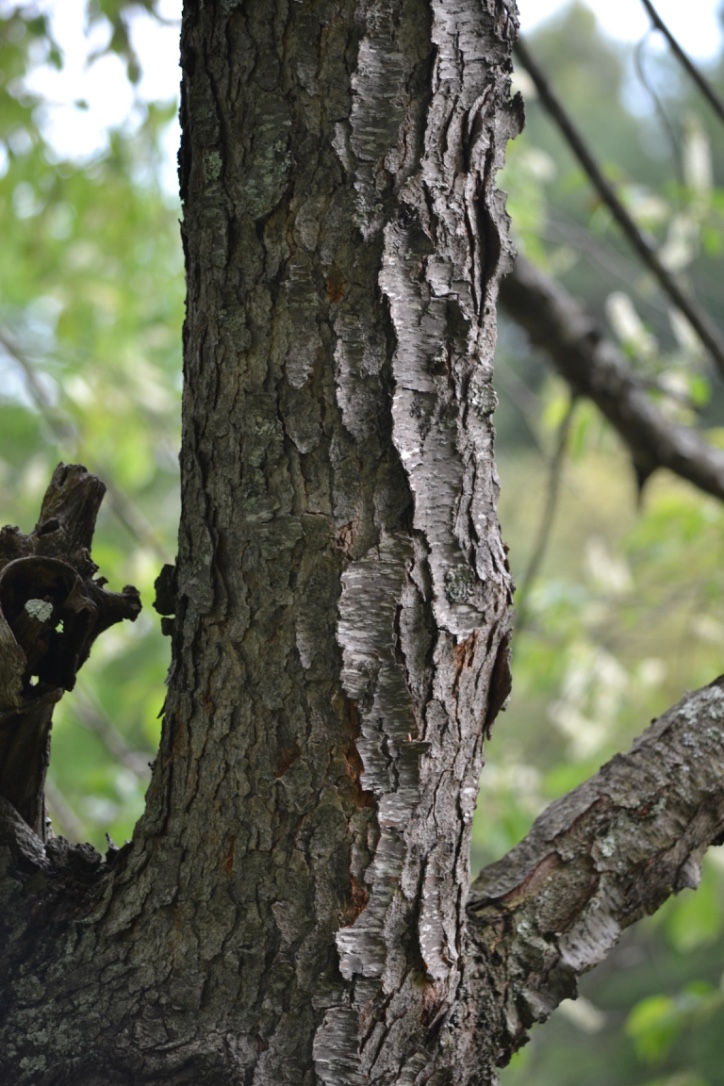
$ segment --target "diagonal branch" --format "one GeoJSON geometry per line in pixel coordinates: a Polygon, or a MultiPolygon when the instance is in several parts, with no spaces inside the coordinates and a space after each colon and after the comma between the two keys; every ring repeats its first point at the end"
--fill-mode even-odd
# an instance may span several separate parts
{"type": "Polygon", "coordinates": [[[724,452],[711,448],[696,430],[671,423],[652,402],[626,360],[616,346],[603,336],[583,307],[558,284],[523,257],[518,256],[514,270],[501,282],[500,301],[513,320],[526,330],[533,344],[544,349],[552,365],[569,384],[573,392],[590,398],[615,429],[629,450],[639,478],[644,479],[655,470],[663,466],[706,492],[724,501],[724,452]]]}
{"type": "MultiPolygon", "coordinates": [[[[65,446],[70,440],[82,454],[85,445],[53,403],[39,378],[33,363],[26,353],[4,327],[0,326],[0,347],[23,373],[30,396],[59,446],[65,446]]],[[[130,535],[165,559],[167,552],[155,531],[138,507],[110,481],[105,487],[111,510],[130,535]]]]}
{"type": "Polygon", "coordinates": [[[643,5],[648,13],[654,27],[663,34],[676,58],[697,86],[716,114],[720,121],[724,122],[724,104],[708,81],[699,71],[686,54],[668,28],[664,23],[650,0],[642,0],[643,5]]]}
{"type": "Polygon", "coordinates": [[[520,584],[517,590],[516,603],[517,618],[513,634],[514,639],[518,638],[527,625],[528,617],[528,599],[543,562],[550,541],[557,508],[561,480],[570,431],[576,404],[575,396],[572,396],[565,414],[558,428],[555,450],[549,466],[547,490],[543,511],[532,550],[520,584]]]}
{"type": "Polygon", "coordinates": [[[541,100],[584,169],[590,180],[630,244],[658,281],[661,287],[687,319],[716,364],[720,372],[724,375],[724,340],[719,330],[708,315],[681,287],[675,278],[661,262],[652,244],[642,233],[617,196],[613,186],[603,174],[586,143],[556,96],[542,71],[537,65],[522,41],[518,39],[513,51],[533,80],[541,100]]]}
{"type": "Polygon", "coordinates": [[[724,675],[705,688],[689,694],[654,723],[625,755],[616,755],[594,777],[544,810],[523,842],[501,860],[484,869],[473,885],[469,907],[471,934],[501,993],[504,1022],[499,1057],[503,1063],[526,1039],[526,1029],[536,1021],[544,1021],[563,999],[576,995],[577,978],[601,961],[616,943],[622,930],[644,915],[652,913],[673,893],[698,885],[701,859],[708,846],[722,842],[724,825],[724,675]]]}

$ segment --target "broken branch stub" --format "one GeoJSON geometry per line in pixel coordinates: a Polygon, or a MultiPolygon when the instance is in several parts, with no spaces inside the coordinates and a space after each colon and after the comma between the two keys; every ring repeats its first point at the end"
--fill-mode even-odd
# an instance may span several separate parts
{"type": "Polygon", "coordinates": [[[81,465],[57,465],[42,504],[39,520],[30,536],[8,525],[0,530],[0,796],[9,801],[28,825],[45,840],[44,780],[49,760],[49,741],[53,707],[65,691],[73,689],[77,672],[88,657],[93,642],[103,631],[124,618],[134,621],[142,607],[137,589],[126,585],[120,594],[106,591],[104,578],[95,578],[98,569],[89,554],[98,511],[106,486],[81,465]]]}

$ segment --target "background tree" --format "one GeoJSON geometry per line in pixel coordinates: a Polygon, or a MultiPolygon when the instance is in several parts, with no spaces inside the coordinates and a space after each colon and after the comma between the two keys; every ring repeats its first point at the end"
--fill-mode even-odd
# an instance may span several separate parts
{"type": "MultiPolygon", "coordinates": [[[[306,298],[309,299],[309,288],[307,284],[302,277],[302,285],[300,285],[300,282],[296,282],[295,291],[297,295],[296,304],[296,308],[293,307],[293,299],[286,303],[278,302],[280,316],[279,317],[283,324],[284,316],[284,307],[287,308],[287,313],[292,312],[295,314],[299,313],[300,302],[304,302],[305,298],[305,290],[306,292],[306,298]]],[[[302,407],[298,404],[286,402],[281,404],[282,412],[282,416],[286,419],[291,418],[295,418],[299,419],[300,416],[304,414],[302,407]]],[[[281,774],[281,778],[288,779],[289,781],[289,773],[300,760],[300,758],[294,755],[291,767],[284,766],[284,773],[281,774]]],[[[114,39],[116,42],[120,42],[120,48],[125,48],[124,41],[127,45],[129,39],[122,34],[118,34],[114,35],[114,39]]],[[[276,626],[277,622],[276,616],[271,616],[267,617],[263,614],[259,617],[259,621],[264,620],[267,624],[271,623],[271,626],[276,626]]],[[[305,316],[301,319],[297,316],[297,325],[298,323],[303,331],[304,329],[304,317],[308,317],[307,308],[305,305],[301,305],[301,309],[304,315],[305,316]]],[[[330,300],[328,297],[328,302],[331,302],[332,305],[340,306],[344,307],[344,298],[334,298],[334,291],[330,300]]],[[[447,589],[449,589],[449,594],[455,596],[456,592],[457,585],[450,581],[450,585],[446,585],[446,595],[447,593],[447,589]]],[[[409,230],[412,224],[407,223],[405,219],[403,222],[396,225],[401,230],[409,230]]],[[[255,469],[260,466],[255,461],[255,457],[258,458],[258,450],[255,452],[252,448],[252,463],[255,469]]],[[[258,147],[250,149],[246,148],[247,154],[252,154],[252,161],[256,163],[257,167],[259,166],[259,162],[254,159],[253,155],[254,151],[258,150],[258,147]]],[[[352,902],[354,908],[358,908],[365,903],[361,898],[356,899],[358,900],[352,902]]],[[[366,256],[373,266],[373,255],[372,249],[365,251],[366,256]]],[[[300,432],[295,432],[297,433],[292,433],[292,442],[299,442],[300,436],[300,432]]],[[[250,242],[249,245],[249,251],[252,252],[254,251],[254,239],[246,239],[250,242]]],[[[354,540],[348,539],[346,535],[342,542],[343,544],[350,545],[354,542],[354,540]]],[[[520,1012],[521,1009],[519,1005],[512,1013],[512,1018],[510,1021],[515,1018],[516,1014],[520,1012]]],[[[409,749],[407,754],[414,755],[418,755],[423,752],[417,752],[413,749],[409,749]]],[[[267,436],[269,444],[274,443],[274,434],[271,434],[270,438],[268,433],[267,436]]],[[[225,205],[224,200],[221,200],[221,210],[228,211],[227,205],[225,205]]],[[[253,488],[252,489],[252,504],[258,498],[258,494],[254,493],[253,488]]],[[[212,178],[205,177],[204,179],[206,184],[210,184],[214,180],[213,176],[212,178]]],[[[283,910],[277,910],[280,915],[277,915],[276,920],[277,925],[281,924],[280,923],[280,916],[283,910]]],[[[111,13],[116,15],[116,20],[123,28],[123,20],[120,20],[117,13],[111,13]]],[[[262,463],[265,468],[269,468],[268,457],[262,463]]],[[[304,450],[299,454],[303,457],[309,455],[309,451],[304,450]]],[[[154,1043],[154,1039],[152,1037],[149,1044],[149,1048],[153,1048],[154,1043]]],[[[380,480],[380,484],[381,484],[384,490],[386,483],[384,480],[380,480]]],[[[258,483],[259,476],[254,476],[254,474],[252,471],[252,483],[255,477],[258,483]]],[[[388,556],[391,566],[392,565],[394,556],[388,556]]],[[[208,131],[205,131],[203,135],[204,139],[205,138],[210,135],[208,131]]],[[[354,560],[355,556],[353,552],[353,554],[345,556],[348,557],[352,557],[354,567],[354,560]]],[[[171,867],[175,861],[173,858],[168,861],[171,867]]],[[[376,437],[376,441],[382,441],[378,434],[373,436],[376,437]]],[[[383,522],[379,519],[383,515],[380,511],[378,514],[378,521],[383,522]]],[[[397,516],[404,511],[402,510],[397,510],[396,515],[397,516]]],[[[213,847],[209,851],[209,856],[213,855],[213,847]]],[[[258,429],[261,430],[264,438],[264,426],[258,429]]],[[[318,665],[322,671],[326,669],[321,668],[321,660],[318,665]]],[[[508,914],[504,911],[500,913],[504,916],[508,914]]],[[[109,734],[113,735],[113,732],[106,732],[105,735],[109,734]]],[[[373,444],[370,448],[373,453],[374,446],[373,444]]],[[[205,471],[207,468],[207,464],[203,466],[205,471]]],[[[411,735],[410,731],[407,735],[408,739],[411,735]]],[[[217,908],[216,901],[213,908],[215,909],[217,908]]],[[[402,527],[405,527],[403,517],[402,527]]],[[[368,815],[369,819],[374,817],[369,814],[368,815]]],[[[456,603],[460,603],[460,599],[457,599],[456,603]]],[[[336,559],[340,557],[339,555],[335,555],[336,559]]],[[[303,338],[301,335],[300,342],[302,342],[303,338]]],[[[353,596],[353,603],[357,603],[356,602],[353,596]]],[[[270,179],[274,182],[274,176],[270,179]]],[[[297,451],[299,451],[299,445],[297,445],[297,451]]],[[[380,27],[372,28],[379,30],[380,27]]],[[[204,420],[204,427],[206,426],[206,422],[204,420]]],[[[363,911],[367,912],[369,907],[363,911]]],[[[228,306],[225,305],[225,311],[228,306]]],[[[367,375],[367,379],[369,380],[369,375],[367,375]]],[[[465,588],[465,585],[462,585],[462,588],[465,588]]],[[[270,1060],[275,1057],[269,1057],[270,1060]]],[[[201,409],[201,405],[199,405],[199,409],[201,409]]],[[[332,229],[331,224],[329,229],[332,229]]],[[[450,603],[449,598],[447,603],[450,603]]],[[[363,893],[365,892],[363,886],[363,893]]],[[[281,168],[283,169],[283,163],[281,168]]],[[[248,199],[245,196],[244,199],[248,199]]],[[[265,239],[265,245],[267,242],[265,239]]],[[[388,511],[388,517],[389,515],[389,509],[388,511]]],[[[403,615],[404,613],[404,607],[403,609],[403,615]]],[[[530,1012],[530,1006],[529,1008],[529,1014],[530,1012]]],[[[713,671],[709,673],[714,673],[713,671]]],[[[277,901],[277,906],[279,903],[277,901]]],[[[261,144],[258,145],[261,147],[261,144]]],[[[356,270],[358,275],[357,268],[356,270]]],[[[211,456],[211,453],[208,454],[211,456]]],[[[303,761],[305,759],[301,759],[303,761]]],[[[262,164],[263,166],[263,159],[262,164]]],[[[377,524],[376,529],[377,531],[377,524]]],[[[316,592],[316,585],[315,590],[316,592]]],[[[256,825],[256,819],[255,822],[256,825]]],[[[505,819],[504,822],[505,825],[505,819]]],[[[509,1025],[510,1028],[510,1022],[509,1025]]]]}

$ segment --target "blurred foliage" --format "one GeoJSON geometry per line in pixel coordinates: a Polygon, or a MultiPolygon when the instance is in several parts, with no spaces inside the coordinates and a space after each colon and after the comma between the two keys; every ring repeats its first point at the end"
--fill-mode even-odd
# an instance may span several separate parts
{"type": "MultiPolygon", "coordinates": [[[[149,763],[157,746],[168,651],[153,609],[153,581],[163,563],[173,559],[178,516],[177,467],[183,304],[183,267],[178,234],[179,203],[161,187],[162,139],[177,110],[175,102],[145,102],[137,96],[129,122],[108,134],[103,149],[79,162],[61,158],[49,136],[43,99],[29,89],[28,75],[47,65],[62,69],[65,59],[46,5],[20,4],[0,12],[0,210],[4,239],[0,251],[0,506],[3,520],[31,530],[53,468],[60,460],[83,463],[109,486],[99,521],[92,555],[114,590],[133,582],[141,591],[145,609],[134,626],[115,627],[100,639],[72,694],[63,699],[55,715],[48,799],[54,830],[105,847],[105,832],[121,843],[129,835],[142,808],[149,763]]],[[[119,52],[131,78],[136,78],[131,29],[140,5],[106,1],[87,5],[88,30],[104,21],[107,46],[88,58],[91,66],[103,51],[119,52]]]]}
{"type": "MultiPolygon", "coordinates": [[[[168,653],[152,605],[154,575],[175,553],[183,279],[176,199],[163,188],[164,144],[176,103],[145,101],[137,33],[144,20],[164,21],[160,3],[87,0],[89,68],[104,54],[119,57],[135,91],[130,115],[90,157],[63,158],[52,140],[46,104],[29,75],[45,67],[62,70],[66,60],[49,2],[0,6],[0,212],[5,230],[0,256],[0,498],[3,519],[32,529],[45,487],[58,460],[83,462],[109,485],[93,556],[114,589],[130,581],[140,588],[146,608],[136,624],[106,632],[56,714],[48,800],[56,831],[103,846],[106,831],[120,842],[132,832],[156,746],[168,653]]],[[[639,506],[632,468],[616,440],[590,404],[575,404],[554,529],[539,576],[525,587],[526,606],[514,643],[514,691],[507,711],[495,725],[474,832],[474,866],[497,858],[517,842],[545,803],[575,786],[688,689],[707,683],[722,670],[724,576],[721,561],[724,507],[668,476],[649,480],[639,506]]],[[[562,1008],[506,1071],[502,1082],[598,1086],[724,1086],[720,1033],[724,960],[724,872],[717,852],[708,857],[701,889],[670,902],[655,917],[626,934],[611,958],[582,983],[583,998],[562,1008]]],[[[705,109],[666,56],[645,58],[646,84],[631,108],[632,56],[605,43],[587,9],[575,4],[530,43],[639,221],[717,321],[724,323],[718,268],[724,240],[724,145],[705,109]]],[[[520,76],[527,99],[528,132],[511,147],[504,179],[519,245],[576,293],[607,326],[663,408],[680,421],[702,426],[721,447],[722,385],[680,321],[629,252],[520,76]]],[[[525,577],[545,501],[553,452],[570,400],[516,328],[501,322],[498,357],[498,462],[503,484],[500,512],[517,582],[525,577]]]]}
{"type": "MultiPolygon", "coordinates": [[[[500,512],[521,607],[513,649],[514,692],[489,744],[474,835],[473,867],[497,858],[517,842],[546,803],[579,784],[687,690],[706,684],[723,671],[724,635],[723,506],[663,472],[652,476],[639,499],[634,471],[618,441],[589,403],[575,403],[553,529],[539,574],[530,585],[524,582],[547,498],[553,455],[571,401],[568,390],[516,329],[502,320],[496,369],[498,462],[502,483],[500,512]]],[[[503,1086],[535,1082],[537,1086],[724,1086],[724,1044],[720,1039],[724,1000],[724,863],[719,849],[707,855],[701,887],[669,901],[658,914],[628,931],[608,961],[582,980],[580,1000],[564,1005],[502,1074],[503,1086]]],[[[666,54],[645,55],[646,85],[636,82],[632,51],[605,42],[587,8],[575,3],[528,41],[529,46],[642,229],[720,326],[724,325],[719,266],[724,238],[724,143],[716,123],[666,54]]],[[[620,347],[662,410],[678,422],[700,427],[713,445],[722,446],[722,383],[688,329],[628,249],[521,73],[528,123],[524,135],[510,148],[504,178],[517,244],[586,305],[620,347]]],[[[720,87],[720,64],[706,74],[720,87]]]]}

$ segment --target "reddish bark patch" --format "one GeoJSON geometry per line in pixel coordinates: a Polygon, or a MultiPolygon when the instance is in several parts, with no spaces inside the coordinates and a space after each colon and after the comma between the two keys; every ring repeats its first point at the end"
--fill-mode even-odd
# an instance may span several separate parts
{"type": "Polygon", "coordinates": [[[346,292],[346,285],[342,279],[333,273],[326,278],[325,285],[328,299],[334,304],[338,304],[344,299],[346,292]]]}
{"type": "Polygon", "coordinates": [[[346,927],[351,926],[366,907],[369,899],[369,893],[364,885],[363,885],[352,875],[350,893],[345,905],[344,909],[340,916],[340,923],[341,927],[346,927]]]}
{"type": "Polygon", "coordinates": [[[427,1028],[431,1027],[437,1018],[439,1014],[443,1001],[437,985],[426,980],[423,988],[422,997],[422,1008],[420,1018],[421,1023],[427,1028]]]}
{"type": "Polygon", "coordinates": [[[500,903],[510,909],[514,908],[527,898],[539,892],[543,884],[561,864],[561,860],[557,852],[551,852],[545,856],[521,882],[520,884],[499,899],[500,903]]]}
{"type": "Polygon", "coordinates": [[[185,758],[187,753],[186,730],[181,724],[180,715],[177,709],[174,709],[171,714],[166,714],[164,720],[164,725],[170,728],[172,737],[171,746],[171,750],[173,758],[179,761],[185,758]]]}
{"type": "Polygon", "coordinates": [[[472,662],[477,641],[477,631],[473,631],[466,639],[462,641],[455,647],[456,669],[459,672],[472,662]]]}
{"type": "Polygon", "coordinates": [[[224,856],[223,868],[224,872],[227,877],[231,878],[233,872],[233,868],[235,852],[235,837],[231,837],[228,843],[225,858],[224,856]]]}
{"type": "Polygon", "coordinates": [[[372,792],[364,789],[362,782],[362,775],[364,771],[363,763],[357,747],[357,739],[360,733],[360,727],[356,701],[349,699],[345,699],[345,716],[348,727],[349,741],[343,753],[348,777],[351,782],[353,802],[359,807],[367,808],[375,806],[375,798],[372,792]]]}
{"type": "Polygon", "coordinates": [[[276,766],[273,772],[274,777],[277,779],[281,778],[299,758],[301,754],[301,752],[295,740],[291,745],[280,750],[276,766]]]}
{"type": "Polygon", "coordinates": [[[358,524],[357,520],[351,520],[342,526],[339,531],[336,540],[337,547],[344,551],[347,556],[351,558],[356,535],[358,524]]]}
{"type": "Polygon", "coordinates": [[[467,638],[455,646],[454,651],[454,660],[455,676],[453,684],[453,694],[457,698],[459,690],[459,684],[461,676],[464,670],[471,665],[474,659],[477,643],[478,636],[477,631],[473,631],[467,638]]]}
{"type": "Polygon", "coordinates": [[[567,832],[579,838],[584,844],[585,850],[589,851],[587,843],[599,839],[607,829],[615,814],[615,810],[610,796],[605,793],[598,796],[568,825],[567,832]]]}

